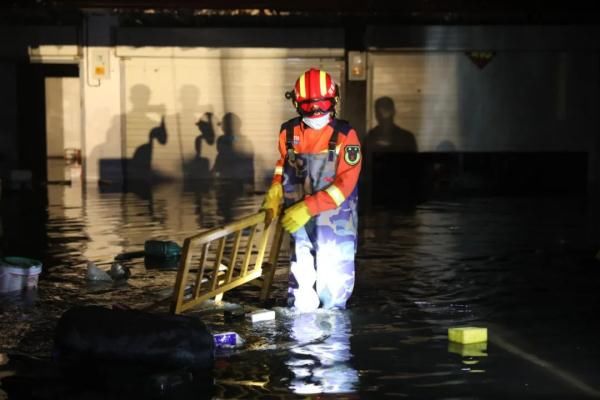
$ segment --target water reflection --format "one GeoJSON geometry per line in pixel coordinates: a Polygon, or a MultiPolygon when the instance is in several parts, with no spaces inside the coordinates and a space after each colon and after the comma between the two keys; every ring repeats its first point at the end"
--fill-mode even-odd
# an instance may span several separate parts
{"type": "MultiPolygon", "coordinates": [[[[374,398],[401,396],[412,398],[582,398],[582,393],[597,393],[596,375],[600,369],[597,342],[600,264],[593,258],[598,250],[597,236],[587,236],[590,219],[577,199],[484,198],[429,202],[415,206],[410,212],[396,210],[361,216],[362,240],[357,256],[357,285],[348,312],[312,313],[256,325],[243,321],[227,325],[221,313],[202,317],[216,331],[236,330],[249,346],[218,360],[215,371],[221,398],[287,398],[322,393],[318,396],[374,398]],[[490,326],[490,338],[499,338],[500,327],[486,322],[504,326],[505,345],[489,340],[487,358],[482,348],[449,348],[446,331],[449,326],[477,324],[490,326]],[[581,381],[596,391],[582,391],[581,381]],[[541,361],[553,366],[542,369],[541,361]],[[557,368],[564,378],[555,378],[557,368]]],[[[2,252],[42,259],[45,265],[38,292],[31,298],[0,298],[0,352],[48,357],[57,316],[75,304],[127,305],[138,308],[171,293],[175,272],[144,268],[143,261],[131,263],[131,276],[126,284],[98,289],[89,287],[84,280],[87,259],[102,267],[118,253],[143,249],[144,240],[159,239],[181,241],[187,236],[257,210],[263,197],[245,194],[228,203],[221,202],[218,188],[210,187],[199,195],[178,183],[154,186],[152,196],[146,200],[133,193],[106,193],[93,186],[49,186],[47,207],[34,197],[5,192],[2,199],[2,252]]],[[[255,286],[246,285],[226,295],[224,300],[256,305],[258,296],[255,286]]],[[[288,286],[284,267],[277,274],[273,296],[283,300],[288,286]]],[[[14,369],[2,366],[0,376],[14,369]]],[[[27,363],[23,368],[36,375],[27,363]]]]}
{"type": "Polygon", "coordinates": [[[150,197],[140,196],[138,192],[131,192],[107,194],[98,193],[96,188],[88,188],[88,205],[84,214],[85,224],[85,234],[89,239],[84,245],[84,255],[86,259],[98,262],[108,262],[119,253],[142,250],[145,241],[150,239],[173,240],[181,244],[186,237],[208,227],[213,227],[256,211],[257,206],[252,198],[237,199],[241,196],[238,189],[231,193],[223,189],[223,185],[205,186],[190,192],[184,183],[153,185],[150,197]]]}
{"type": "Polygon", "coordinates": [[[332,393],[350,393],[356,390],[359,380],[357,371],[351,366],[350,361],[352,354],[350,346],[351,323],[348,311],[338,310],[320,310],[316,312],[306,313],[295,316],[291,326],[291,337],[299,343],[297,347],[292,348],[290,352],[290,359],[285,363],[293,374],[289,387],[294,393],[301,394],[332,393]]]}

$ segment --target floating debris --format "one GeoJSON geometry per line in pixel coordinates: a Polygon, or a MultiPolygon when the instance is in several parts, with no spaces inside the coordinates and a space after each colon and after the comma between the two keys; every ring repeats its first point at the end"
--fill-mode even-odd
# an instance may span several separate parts
{"type": "Polygon", "coordinates": [[[124,280],[128,279],[130,275],[130,271],[129,268],[123,267],[120,263],[116,262],[114,262],[111,266],[111,268],[109,274],[112,279],[117,280],[124,280]]]}
{"type": "Polygon", "coordinates": [[[235,348],[243,346],[244,340],[235,332],[225,332],[223,333],[219,333],[213,335],[215,346],[218,348],[235,348]]]}
{"type": "Polygon", "coordinates": [[[257,322],[274,320],[275,318],[275,311],[271,310],[261,309],[253,311],[249,314],[249,317],[252,323],[256,323],[257,322]]]}
{"type": "Polygon", "coordinates": [[[108,273],[97,267],[95,263],[90,261],[87,265],[86,279],[90,281],[112,281],[111,277],[108,273]]]}
{"type": "Polygon", "coordinates": [[[487,328],[481,327],[457,327],[453,328],[448,328],[448,339],[453,342],[464,344],[478,343],[487,341],[487,328]]]}

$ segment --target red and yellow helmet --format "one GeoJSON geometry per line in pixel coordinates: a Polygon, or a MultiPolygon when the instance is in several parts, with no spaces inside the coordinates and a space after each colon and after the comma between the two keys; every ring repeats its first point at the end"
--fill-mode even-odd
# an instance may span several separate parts
{"type": "Polygon", "coordinates": [[[293,103],[300,115],[305,116],[311,116],[324,114],[330,112],[335,112],[335,106],[337,103],[339,94],[338,86],[333,79],[327,72],[315,68],[311,68],[300,75],[296,82],[292,91],[287,93],[286,97],[291,98],[293,103]]]}

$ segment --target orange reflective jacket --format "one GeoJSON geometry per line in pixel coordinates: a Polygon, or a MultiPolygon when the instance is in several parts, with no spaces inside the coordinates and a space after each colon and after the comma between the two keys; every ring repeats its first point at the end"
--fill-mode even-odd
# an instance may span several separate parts
{"type": "MultiPolygon", "coordinates": [[[[304,199],[312,216],[316,215],[324,211],[336,208],[352,193],[357,183],[362,163],[362,159],[358,137],[355,129],[350,129],[346,135],[339,131],[336,148],[337,158],[336,176],[330,186],[309,196],[304,199]]],[[[294,149],[296,154],[309,154],[324,153],[328,151],[329,140],[333,133],[333,127],[328,125],[319,130],[315,130],[300,122],[294,128],[293,135],[294,149]]],[[[279,139],[279,145],[280,159],[277,161],[273,181],[282,183],[283,167],[287,156],[286,141],[286,133],[285,129],[280,132],[279,139]]]]}

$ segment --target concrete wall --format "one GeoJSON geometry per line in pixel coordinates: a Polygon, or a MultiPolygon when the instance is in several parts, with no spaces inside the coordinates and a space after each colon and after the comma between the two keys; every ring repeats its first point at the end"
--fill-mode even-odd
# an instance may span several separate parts
{"type": "MultiPolygon", "coordinates": [[[[273,160],[272,131],[278,128],[279,121],[293,115],[278,89],[291,85],[298,71],[311,65],[321,65],[331,69],[343,80],[344,29],[315,30],[289,29],[167,29],[119,28],[117,18],[90,13],[82,30],[72,27],[0,28],[0,80],[5,94],[1,101],[0,152],[4,165],[18,166],[17,154],[16,65],[28,58],[28,50],[51,44],[63,52],[39,62],[81,62],[82,126],[86,176],[91,184],[100,177],[99,160],[117,160],[111,167],[111,177],[123,176],[121,159],[132,158],[136,150],[148,137],[148,130],[135,128],[136,120],[128,117],[132,110],[131,89],[136,85],[147,85],[151,93],[148,106],[164,104],[164,109],[147,110],[153,127],[165,114],[173,140],[163,148],[157,148],[157,170],[175,178],[183,176],[181,166],[194,155],[193,138],[198,129],[189,122],[184,128],[173,127],[184,108],[181,96],[184,87],[196,86],[199,94],[198,105],[210,105],[219,120],[227,112],[240,113],[243,133],[255,139],[254,153],[260,160],[258,168],[267,171],[273,160]],[[108,63],[107,78],[99,80],[94,77],[91,60],[96,59],[98,52],[106,53],[108,63]],[[259,82],[260,68],[267,68],[280,83],[267,87],[259,82]],[[75,55],[67,46],[79,45],[75,55]],[[265,49],[274,53],[257,57],[265,49]],[[251,47],[241,51],[244,42],[251,47]]],[[[600,163],[596,113],[600,70],[597,53],[600,30],[595,27],[560,26],[550,27],[451,26],[437,27],[392,27],[376,26],[367,28],[364,41],[374,58],[399,57],[389,63],[387,73],[378,73],[384,64],[371,63],[367,114],[369,128],[374,126],[371,102],[380,95],[390,95],[396,100],[399,125],[408,123],[418,136],[421,150],[435,150],[445,140],[463,151],[566,150],[584,150],[590,153],[592,178],[598,181],[600,163]],[[478,70],[463,53],[469,50],[493,50],[497,55],[487,67],[478,70]]],[[[216,146],[204,146],[209,164],[214,164],[216,146]]],[[[200,117],[202,109],[190,114],[190,122],[200,117]]],[[[355,115],[345,115],[351,122],[355,115]]]]}
{"type": "Polygon", "coordinates": [[[383,75],[370,71],[374,77],[370,87],[369,108],[367,115],[369,127],[375,126],[372,105],[377,96],[390,95],[398,102],[398,125],[407,124],[415,131],[423,150],[447,150],[452,147],[465,151],[586,151],[589,159],[589,183],[598,187],[600,180],[600,157],[597,109],[599,105],[600,73],[599,45],[600,29],[596,26],[573,26],[368,26],[365,41],[375,58],[396,57],[392,62],[382,63],[379,68],[387,64],[387,70],[383,75]],[[495,51],[495,57],[484,69],[478,69],[465,55],[465,51],[495,51]]]}
{"type": "Polygon", "coordinates": [[[90,15],[84,37],[88,45],[82,49],[83,63],[87,75],[83,83],[86,171],[88,181],[118,181],[121,175],[135,180],[205,178],[214,173],[242,179],[249,173],[254,176],[250,180],[261,186],[271,178],[275,161],[278,156],[276,140],[280,124],[295,115],[292,107],[283,94],[291,88],[300,72],[312,66],[326,68],[340,82],[343,78],[343,47],[325,48],[316,46],[342,44],[343,36],[340,30],[314,30],[312,35],[302,34],[302,30],[236,29],[113,29],[106,17],[90,15]],[[242,154],[251,158],[246,167],[235,168],[240,172],[217,168],[218,140],[225,133],[223,117],[232,112],[238,122],[237,143],[243,143],[242,154]],[[92,80],[94,54],[104,49],[109,53],[110,76],[100,81],[92,80]],[[206,121],[208,112],[214,115],[214,138],[208,141],[196,124],[201,120],[206,121]],[[115,34],[117,46],[105,47],[111,32],[115,34]],[[164,143],[157,139],[163,131],[164,143]],[[249,47],[239,48],[244,42],[249,47]],[[254,42],[247,44],[249,37],[254,42]]]}
{"type": "MultiPolygon", "coordinates": [[[[115,47],[106,45],[112,41],[117,21],[115,17],[100,15],[90,15],[84,28],[81,69],[83,132],[83,143],[84,173],[88,183],[96,184],[100,176],[100,160],[104,159],[117,160],[123,158],[121,125],[122,99],[121,65],[115,47]],[[102,52],[108,57],[107,73],[105,79],[97,79],[94,74],[94,65],[93,61],[97,51],[102,52]]],[[[116,180],[122,180],[123,171],[120,163],[113,163],[107,177],[116,180]]]]}
{"type": "Polygon", "coordinates": [[[81,149],[81,131],[80,92],[80,82],[79,78],[46,78],[46,117],[47,153],[49,157],[64,157],[65,153],[65,149],[81,149]]]}
{"type": "Polygon", "coordinates": [[[297,48],[293,57],[284,49],[240,49],[223,51],[210,49],[190,49],[198,56],[171,58],[161,57],[161,48],[153,52],[146,50],[143,55],[129,54],[123,65],[123,86],[126,109],[123,136],[125,143],[125,156],[134,164],[127,173],[134,178],[140,178],[145,174],[142,157],[151,149],[151,171],[163,178],[182,179],[207,177],[212,174],[239,179],[247,178],[259,185],[270,181],[275,163],[279,156],[277,142],[281,123],[295,116],[295,111],[290,101],[285,99],[284,93],[290,89],[301,72],[312,66],[327,69],[338,82],[343,76],[343,61],[332,57],[336,52],[323,48],[320,53],[308,49],[304,53],[297,48]],[[234,156],[230,157],[219,145],[227,131],[226,115],[233,115],[238,122],[234,143],[239,145],[234,156]],[[198,121],[207,121],[207,113],[213,114],[214,140],[207,140],[207,133],[197,126],[198,121]],[[150,136],[151,132],[161,126],[161,119],[165,130],[165,144],[150,136]],[[239,166],[234,168],[220,163],[225,160],[239,166]]]}
{"type": "Polygon", "coordinates": [[[598,89],[598,55],[580,52],[521,51],[496,53],[487,66],[479,69],[464,52],[376,52],[370,54],[370,100],[368,127],[376,126],[373,103],[380,97],[390,96],[396,105],[396,123],[415,134],[420,151],[592,151],[598,125],[597,109],[600,104],[598,89]]]}

